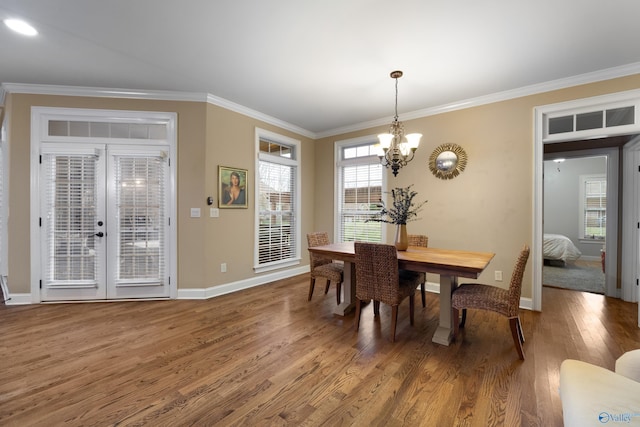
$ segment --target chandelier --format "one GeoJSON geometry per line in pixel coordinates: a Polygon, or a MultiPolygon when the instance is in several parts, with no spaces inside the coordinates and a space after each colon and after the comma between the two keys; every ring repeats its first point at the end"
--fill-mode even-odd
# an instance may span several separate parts
{"type": "Polygon", "coordinates": [[[419,144],[422,134],[416,133],[405,135],[403,123],[398,120],[398,110],[397,106],[398,90],[398,78],[402,77],[403,71],[394,71],[390,73],[390,77],[395,79],[395,116],[388,133],[378,135],[379,140],[379,144],[382,150],[378,155],[382,165],[392,169],[393,175],[396,177],[400,168],[407,165],[413,158],[419,144]]]}

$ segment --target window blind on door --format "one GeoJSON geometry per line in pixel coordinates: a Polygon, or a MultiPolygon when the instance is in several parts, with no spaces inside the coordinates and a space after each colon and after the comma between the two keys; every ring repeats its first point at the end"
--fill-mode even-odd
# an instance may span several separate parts
{"type": "Polygon", "coordinates": [[[98,157],[94,155],[63,155],[51,153],[43,155],[44,174],[47,178],[45,186],[44,217],[47,240],[46,245],[48,266],[43,273],[45,284],[52,287],[87,286],[96,286],[98,248],[95,241],[97,194],[96,164],[98,157]]]}
{"type": "Polygon", "coordinates": [[[115,167],[116,213],[118,220],[117,271],[116,286],[125,286],[129,283],[140,286],[142,281],[152,286],[163,282],[165,275],[164,253],[166,240],[165,231],[165,176],[164,159],[160,157],[149,157],[122,155],[114,155],[115,167]]]}

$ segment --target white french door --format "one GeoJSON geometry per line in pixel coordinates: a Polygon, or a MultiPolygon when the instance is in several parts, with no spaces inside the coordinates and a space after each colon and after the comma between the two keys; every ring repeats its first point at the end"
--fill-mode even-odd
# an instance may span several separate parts
{"type": "Polygon", "coordinates": [[[46,143],[41,145],[40,185],[41,296],[42,301],[148,298],[162,298],[170,296],[168,268],[169,250],[169,202],[166,196],[170,180],[167,150],[165,146],[82,143],[46,143]]]}

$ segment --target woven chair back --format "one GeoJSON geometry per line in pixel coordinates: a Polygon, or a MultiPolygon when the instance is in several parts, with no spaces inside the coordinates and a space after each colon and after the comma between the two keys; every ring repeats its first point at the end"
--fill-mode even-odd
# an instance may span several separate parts
{"type": "Polygon", "coordinates": [[[520,301],[523,276],[530,253],[530,249],[528,245],[524,245],[516,262],[511,278],[509,289],[508,311],[509,310],[508,316],[512,317],[518,315],[520,301]]]}
{"type": "Polygon", "coordinates": [[[396,246],[383,244],[373,243],[355,242],[356,268],[356,297],[361,300],[367,300],[371,299],[377,301],[390,305],[397,304],[399,297],[399,276],[396,246]]]}
{"type": "Polygon", "coordinates": [[[408,236],[407,235],[408,239],[409,246],[413,246],[428,247],[428,236],[424,235],[410,234],[408,236]]]}
{"type": "MultiPolygon", "coordinates": [[[[329,244],[329,238],[327,232],[313,232],[308,234],[307,235],[308,247],[324,246],[329,244]]],[[[326,264],[333,262],[331,259],[325,258],[311,252],[310,253],[310,267],[312,270],[316,267],[326,264]]]]}

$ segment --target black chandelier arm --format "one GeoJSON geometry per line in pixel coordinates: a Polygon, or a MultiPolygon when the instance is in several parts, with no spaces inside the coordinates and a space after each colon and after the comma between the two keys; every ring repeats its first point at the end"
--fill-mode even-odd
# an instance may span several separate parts
{"type": "Polygon", "coordinates": [[[397,170],[397,168],[406,166],[409,162],[413,160],[415,154],[415,150],[413,148],[408,155],[403,155],[399,152],[394,150],[391,154],[391,150],[387,150],[383,155],[378,156],[380,160],[381,165],[385,167],[393,166],[395,165],[397,170]]]}
{"type": "Polygon", "coordinates": [[[407,155],[402,157],[402,166],[406,166],[414,157],[415,150],[411,149],[413,150],[407,155]]]}

